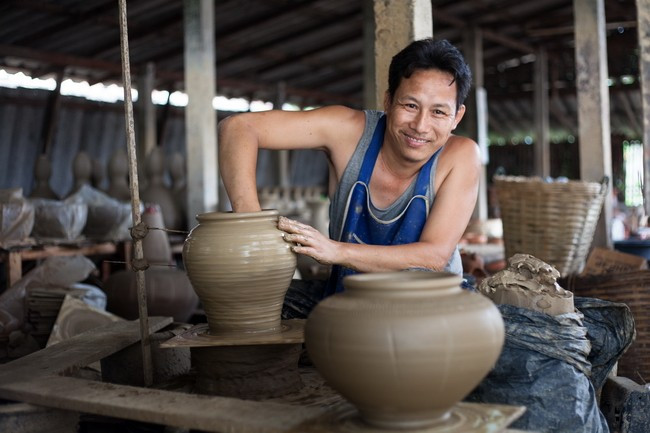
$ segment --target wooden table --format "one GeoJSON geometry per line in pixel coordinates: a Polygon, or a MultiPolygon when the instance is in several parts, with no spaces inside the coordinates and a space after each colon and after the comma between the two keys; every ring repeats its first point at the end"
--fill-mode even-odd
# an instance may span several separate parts
{"type": "Polygon", "coordinates": [[[113,255],[117,253],[120,242],[110,241],[101,242],[85,241],[78,241],[80,242],[61,244],[40,244],[35,242],[9,246],[0,247],[0,261],[5,263],[5,267],[7,276],[7,287],[10,287],[23,277],[22,265],[23,261],[35,260],[39,260],[55,256],[70,256],[79,255],[90,256],[113,255]]]}

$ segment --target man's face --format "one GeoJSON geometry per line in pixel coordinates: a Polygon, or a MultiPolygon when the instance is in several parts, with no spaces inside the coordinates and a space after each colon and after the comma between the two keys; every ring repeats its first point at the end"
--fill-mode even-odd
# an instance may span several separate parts
{"type": "Polygon", "coordinates": [[[456,101],[457,87],[451,74],[435,69],[418,69],[410,77],[402,79],[392,100],[387,93],[384,104],[387,117],[387,124],[385,142],[395,152],[401,157],[410,162],[426,162],[434,152],[446,143],[452,131],[461,120],[465,110],[464,105],[456,112],[456,101]]]}

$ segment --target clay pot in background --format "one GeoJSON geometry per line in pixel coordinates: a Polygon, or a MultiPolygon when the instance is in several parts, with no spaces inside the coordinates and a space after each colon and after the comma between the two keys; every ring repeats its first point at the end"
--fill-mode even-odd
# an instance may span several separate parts
{"type": "Polygon", "coordinates": [[[91,185],[92,164],[92,160],[89,154],[84,151],[79,151],[73,160],[72,168],[74,180],[74,185],[71,192],[73,193],[79,190],[84,185],[91,185]]]}
{"type": "Polygon", "coordinates": [[[159,204],[166,227],[170,229],[182,229],[180,212],[177,205],[171,190],[165,185],[163,180],[165,169],[164,157],[162,149],[158,148],[153,148],[146,158],[145,165],[145,170],[147,177],[147,183],[145,188],[140,191],[141,198],[142,202],[159,204]]]}
{"type": "Polygon", "coordinates": [[[150,228],[142,241],[142,245],[144,257],[150,265],[168,265],[172,264],[173,258],[171,247],[167,233],[163,230],[158,230],[165,228],[162,214],[158,205],[147,205],[142,215],[142,221],[150,228]]]}
{"type": "Polygon", "coordinates": [[[109,161],[108,170],[109,186],[107,190],[108,195],[121,201],[130,201],[131,197],[128,181],[129,166],[128,163],[128,156],[125,149],[119,148],[113,152],[109,161]]]}
{"type": "MultiPolygon", "coordinates": [[[[198,304],[198,299],[186,275],[182,270],[151,267],[145,271],[145,283],[147,298],[147,307],[149,316],[172,316],[176,322],[188,322],[195,311],[198,304]]],[[[107,296],[107,311],[129,320],[139,319],[138,307],[136,273],[131,270],[121,270],[110,275],[104,285],[103,289],[107,296]]]]}
{"type": "Polygon", "coordinates": [[[58,197],[51,188],[49,183],[50,181],[52,171],[50,162],[47,156],[41,153],[37,159],[35,166],[34,173],[35,182],[34,189],[31,191],[30,198],[43,198],[47,199],[58,200],[58,197]]]}
{"type": "Polygon", "coordinates": [[[462,279],[455,274],[418,271],[353,275],[344,279],[345,291],[326,298],[315,307],[306,323],[305,342],[311,360],[328,383],[356,406],[365,421],[377,427],[390,429],[421,428],[443,423],[449,410],[473,389],[489,371],[499,356],[504,340],[504,326],[500,313],[490,300],[480,294],[462,290],[459,285],[462,279]]]}
{"type": "Polygon", "coordinates": [[[283,240],[282,232],[277,228],[278,210],[267,210],[250,213],[232,213],[214,212],[197,215],[199,224],[192,229],[185,241],[182,254],[185,268],[191,282],[202,303],[211,333],[236,332],[275,332],[280,330],[281,312],[284,297],[296,267],[296,258],[288,243],[283,240]]]}

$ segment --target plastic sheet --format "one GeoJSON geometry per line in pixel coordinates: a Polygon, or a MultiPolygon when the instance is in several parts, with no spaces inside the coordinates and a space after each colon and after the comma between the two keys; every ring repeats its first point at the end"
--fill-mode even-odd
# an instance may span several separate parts
{"type": "Polygon", "coordinates": [[[106,240],[121,240],[130,238],[129,228],[132,226],[131,204],[127,202],[122,202],[113,198],[102,192],[88,185],[84,185],[65,200],[69,203],[85,203],[88,207],[87,221],[85,226],[83,232],[88,238],[106,240]]]}
{"type": "Polygon", "coordinates": [[[22,241],[28,238],[34,226],[34,217],[35,213],[33,205],[23,197],[21,188],[10,189],[0,190],[0,244],[5,246],[22,241]]]}
{"type": "Polygon", "coordinates": [[[96,267],[87,257],[79,255],[75,256],[52,257],[48,258],[40,265],[28,273],[15,284],[0,295],[0,336],[7,335],[23,326],[25,315],[25,300],[27,288],[36,286],[45,287],[67,287],[87,278],[96,267]]]}
{"type": "MultiPolygon", "coordinates": [[[[588,330],[583,321],[583,313],[577,312],[555,316],[507,305],[497,305],[504,319],[506,330],[506,341],[501,355],[492,371],[468,397],[467,401],[521,405],[526,406],[527,410],[524,415],[512,424],[511,428],[541,432],[568,433],[609,433],[606,421],[598,407],[595,389],[589,378],[591,371],[591,365],[588,359],[592,345],[588,338],[588,330]]],[[[602,356],[606,357],[607,350],[602,350],[602,356]]]]}
{"type": "Polygon", "coordinates": [[[75,203],[68,201],[63,201],[47,199],[32,199],[31,201],[35,209],[35,219],[32,234],[35,237],[41,239],[52,239],[75,240],[80,236],[87,220],[88,208],[85,203],[75,203]]]}

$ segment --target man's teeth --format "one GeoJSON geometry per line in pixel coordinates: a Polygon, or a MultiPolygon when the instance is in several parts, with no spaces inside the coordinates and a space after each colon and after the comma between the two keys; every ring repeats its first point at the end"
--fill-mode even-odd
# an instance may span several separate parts
{"type": "Polygon", "coordinates": [[[428,140],[420,139],[413,137],[407,136],[409,140],[421,143],[426,143],[427,141],[428,140]]]}

